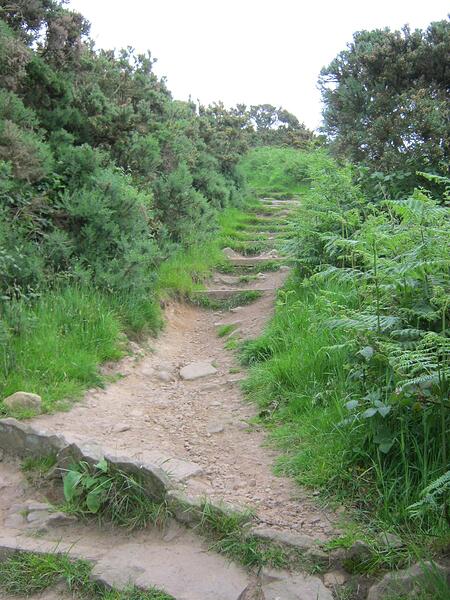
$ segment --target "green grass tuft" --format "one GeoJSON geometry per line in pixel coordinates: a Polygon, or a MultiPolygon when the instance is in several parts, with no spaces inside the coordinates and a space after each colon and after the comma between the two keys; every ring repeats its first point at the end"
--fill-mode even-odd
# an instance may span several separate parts
{"type": "Polygon", "coordinates": [[[59,553],[51,554],[23,553],[17,553],[4,561],[0,562],[0,589],[9,594],[31,596],[37,593],[42,592],[63,582],[69,592],[73,593],[75,597],[80,597],[92,600],[174,600],[173,597],[155,588],[145,591],[133,587],[120,591],[106,588],[90,579],[92,566],[89,562],[81,560],[72,560],[68,555],[59,553]]]}

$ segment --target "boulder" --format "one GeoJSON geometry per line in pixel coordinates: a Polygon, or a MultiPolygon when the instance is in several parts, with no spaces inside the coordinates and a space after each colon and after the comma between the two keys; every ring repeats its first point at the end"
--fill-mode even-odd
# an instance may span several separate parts
{"type": "Polygon", "coordinates": [[[187,380],[195,380],[204,377],[216,374],[218,370],[208,362],[195,362],[185,365],[180,371],[180,375],[182,379],[187,380]]]}
{"type": "Polygon", "coordinates": [[[42,409],[42,400],[40,396],[36,394],[27,392],[19,391],[4,399],[3,402],[6,407],[13,412],[25,411],[31,411],[35,413],[41,413],[42,409]]]}
{"type": "MultiPolygon", "coordinates": [[[[429,562],[425,562],[421,564],[417,563],[406,569],[388,573],[377,583],[370,588],[367,598],[367,600],[386,600],[391,597],[398,596],[406,597],[411,599],[419,595],[428,585],[432,584],[433,578],[433,574],[437,573],[445,577],[447,574],[445,568],[435,563],[429,562]]],[[[430,589],[431,593],[434,590],[430,589]]]]}

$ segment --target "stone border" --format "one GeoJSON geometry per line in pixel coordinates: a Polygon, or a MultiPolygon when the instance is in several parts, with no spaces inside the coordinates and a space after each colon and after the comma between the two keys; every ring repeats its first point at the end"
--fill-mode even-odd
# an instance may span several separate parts
{"type": "Polygon", "coordinates": [[[63,470],[68,468],[70,464],[85,461],[91,466],[96,464],[103,458],[113,467],[131,475],[139,475],[142,480],[147,495],[153,500],[160,502],[166,501],[173,512],[176,519],[185,525],[194,526],[201,521],[203,508],[206,502],[217,514],[228,515],[232,513],[239,513],[244,517],[247,513],[240,508],[223,503],[215,503],[205,497],[191,497],[184,494],[178,485],[182,479],[172,479],[168,472],[156,464],[139,462],[123,456],[117,456],[103,451],[99,444],[87,440],[83,442],[69,440],[63,434],[54,434],[41,430],[12,418],[0,419],[0,450],[7,455],[24,459],[28,457],[38,458],[50,455],[56,455],[57,468],[63,470]]]}

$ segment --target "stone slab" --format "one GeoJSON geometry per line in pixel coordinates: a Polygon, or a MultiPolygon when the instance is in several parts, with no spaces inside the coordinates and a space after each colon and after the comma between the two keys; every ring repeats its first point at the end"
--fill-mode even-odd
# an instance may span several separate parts
{"type": "Polygon", "coordinates": [[[124,544],[112,550],[95,565],[92,574],[92,579],[102,584],[122,590],[131,584],[143,589],[154,587],[161,589],[178,600],[239,600],[249,585],[249,577],[245,571],[217,554],[210,552],[198,544],[190,544],[183,540],[177,540],[176,544],[159,544],[152,547],[134,543],[124,544]]]}
{"type": "Polygon", "coordinates": [[[292,574],[288,572],[263,569],[261,576],[262,587],[261,587],[263,600],[333,600],[333,595],[324,585],[318,577],[304,574],[292,574]]]}
{"type": "Polygon", "coordinates": [[[204,377],[216,374],[218,370],[209,362],[205,361],[196,362],[190,363],[186,365],[180,369],[180,377],[185,380],[195,380],[204,377]]]}

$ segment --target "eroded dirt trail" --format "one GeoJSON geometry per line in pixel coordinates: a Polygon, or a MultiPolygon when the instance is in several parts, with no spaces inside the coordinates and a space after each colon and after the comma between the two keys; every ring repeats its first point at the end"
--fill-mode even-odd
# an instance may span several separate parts
{"type": "MultiPolygon", "coordinates": [[[[188,494],[203,495],[254,509],[258,518],[265,523],[307,533],[321,540],[333,533],[332,518],[326,513],[289,479],[272,475],[272,468],[276,453],[267,447],[265,432],[250,423],[257,409],[245,401],[238,382],[245,376],[245,371],[235,372],[238,364],[233,353],[224,348],[224,340],[217,336],[218,324],[235,323],[240,339],[248,339],[258,335],[272,314],[276,291],[283,283],[288,273],[286,269],[261,275],[257,281],[237,288],[251,289],[258,286],[273,290],[251,304],[226,311],[211,311],[184,304],[170,304],[165,311],[166,329],[159,339],[150,341],[151,348],[127,358],[115,368],[125,376],[105,389],[90,390],[83,400],[66,413],[42,416],[33,420],[39,427],[54,432],[60,432],[82,440],[94,440],[104,448],[146,462],[158,462],[184,482],[188,494]],[[181,380],[179,370],[187,364],[198,361],[210,362],[218,369],[216,374],[191,381],[181,380]]],[[[228,278],[218,274],[210,285],[216,289],[227,287],[228,278]]]]}

